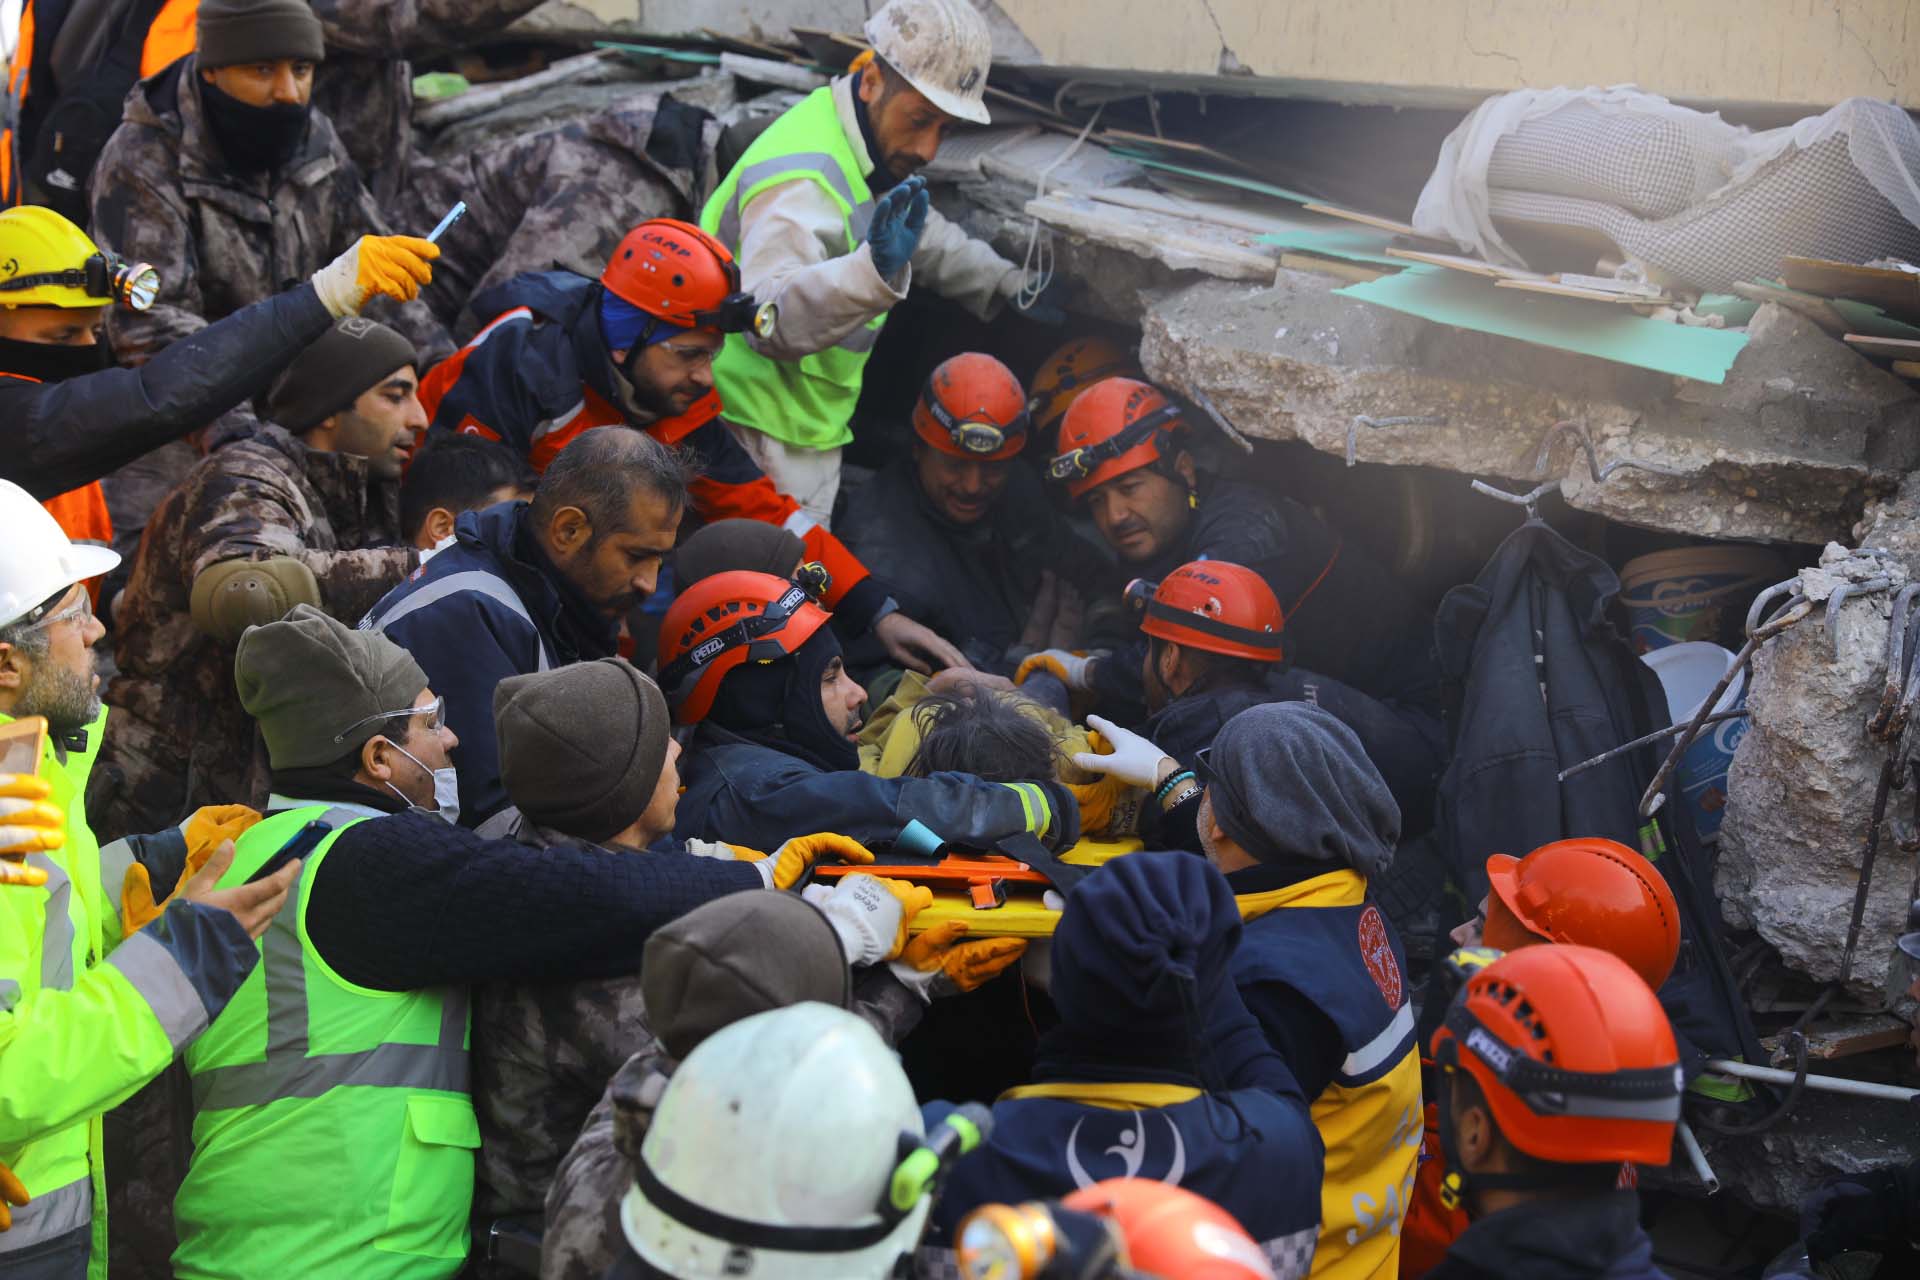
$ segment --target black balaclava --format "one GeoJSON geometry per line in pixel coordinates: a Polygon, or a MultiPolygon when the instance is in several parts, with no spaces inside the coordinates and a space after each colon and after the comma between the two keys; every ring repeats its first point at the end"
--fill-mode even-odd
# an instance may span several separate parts
{"type": "Polygon", "coordinates": [[[0,338],[0,371],[35,379],[44,383],[55,383],[103,370],[113,365],[112,348],[103,340],[87,346],[30,342],[14,339],[0,338]]]}
{"type": "Polygon", "coordinates": [[[209,129],[226,162],[237,173],[251,175],[275,171],[294,158],[307,136],[311,105],[277,103],[258,108],[226,94],[209,81],[199,81],[200,98],[209,129]]]}
{"type": "Polygon", "coordinates": [[[858,769],[859,761],[856,744],[836,730],[827,717],[819,692],[828,663],[843,655],[840,644],[830,627],[821,627],[789,658],[767,663],[747,662],[724,676],[708,717],[721,727],[833,771],[858,769]]]}

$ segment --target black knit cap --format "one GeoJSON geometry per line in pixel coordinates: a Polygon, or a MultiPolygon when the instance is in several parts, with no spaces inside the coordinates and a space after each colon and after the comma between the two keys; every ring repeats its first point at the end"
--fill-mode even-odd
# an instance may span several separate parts
{"type": "Polygon", "coordinates": [[[197,45],[199,65],[211,69],[243,64],[289,59],[319,62],[325,58],[323,27],[307,0],[201,0],[197,13],[197,45]]]}
{"type": "Polygon", "coordinates": [[[401,369],[417,364],[417,355],[411,343],[395,330],[369,319],[351,316],[338,319],[327,332],[307,347],[273,384],[267,396],[268,418],[294,434],[302,433],[334,414],[351,407],[358,397],[401,369]]]}

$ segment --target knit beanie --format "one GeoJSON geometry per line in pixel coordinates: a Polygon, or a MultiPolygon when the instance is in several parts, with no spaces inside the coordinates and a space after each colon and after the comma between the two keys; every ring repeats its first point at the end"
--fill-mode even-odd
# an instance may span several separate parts
{"type": "Polygon", "coordinates": [[[797,895],[768,890],[746,890],[711,901],[655,931],[644,946],[640,984],[649,1023],[670,1056],[681,1060],[710,1035],[746,1017],[809,1000],[847,1009],[851,1003],[850,974],[839,937],[823,913],[797,895]]]}
{"type": "Polygon", "coordinates": [[[403,718],[375,718],[411,707],[429,684],[423,671],[406,650],[377,632],[355,630],[304,602],[294,607],[282,621],[251,627],[240,637],[235,652],[234,677],[242,706],[258,722],[274,771],[324,766],[342,759],[376,735],[401,736],[403,718]]]}
{"type": "Polygon", "coordinates": [[[1160,1042],[1190,1047],[1223,983],[1243,928],[1233,896],[1222,874],[1205,860],[1189,853],[1141,852],[1114,860],[1081,881],[1071,892],[1053,936],[1051,994],[1065,1028],[1077,1042],[1160,1042]]]}
{"type": "Polygon", "coordinates": [[[577,838],[600,844],[627,828],[646,811],[665,764],[670,717],[664,698],[655,682],[617,656],[504,679],[495,687],[493,706],[501,779],[510,799],[529,820],[577,838]]]}
{"type": "Polygon", "coordinates": [[[1350,867],[1372,878],[1390,869],[1401,828],[1400,809],[1354,731],[1331,713],[1309,702],[1290,701],[1256,705],[1231,718],[1216,735],[1208,756],[1208,786],[1214,818],[1227,835],[1259,861],[1319,861],[1333,868],[1350,867]]]}
{"type": "Polygon", "coordinates": [[[716,521],[695,531],[673,553],[674,579],[680,588],[722,572],[742,570],[769,574],[783,579],[790,577],[805,553],[805,544],[799,537],[783,527],[763,521],[739,518],[716,521]]]}
{"type": "Polygon", "coordinates": [[[321,62],[326,54],[322,26],[307,0],[200,0],[197,15],[197,45],[199,66],[210,69],[283,59],[321,62]]]}
{"type": "Polygon", "coordinates": [[[305,349],[275,380],[267,396],[268,418],[296,435],[309,429],[330,416],[351,407],[359,397],[397,371],[418,363],[414,346],[398,332],[377,322],[354,315],[336,320],[329,330],[305,349]]]}

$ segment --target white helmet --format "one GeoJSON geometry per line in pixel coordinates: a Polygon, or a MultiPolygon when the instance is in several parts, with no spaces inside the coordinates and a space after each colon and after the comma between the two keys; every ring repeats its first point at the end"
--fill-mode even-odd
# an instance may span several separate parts
{"type": "Polygon", "coordinates": [[[0,627],[21,621],[78,582],[106,573],[118,565],[121,557],[109,548],[71,542],[53,516],[23,488],[9,481],[0,480],[0,569],[0,627]]]}
{"type": "Polygon", "coordinates": [[[826,1004],[803,1003],[745,1018],[708,1037],[671,1075],[635,1164],[635,1183],[621,1203],[622,1231],[644,1263],[679,1280],[748,1276],[779,1280],[886,1280],[913,1257],[932,1207],[932,1189],[948,1163],[946,1152],[929,1150],[915,1097],[893,1053],[866,1021],[826,1004]]]}
{"type": "Polygon", "coordinates": [[[991,123],[983,98],[992,56],[991,36],[983,16],[966,0],[890,0],[864,25],[864,34],[878,56],[944,114],[982,125],[991,123]]]}

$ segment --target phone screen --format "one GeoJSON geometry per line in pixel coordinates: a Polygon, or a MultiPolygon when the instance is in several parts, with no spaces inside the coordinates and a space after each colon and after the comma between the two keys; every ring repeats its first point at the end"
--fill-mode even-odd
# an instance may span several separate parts
{"type": "Polygon", "coordinates": [[[46,719],[36,716],[22,718],[0,726],[0,774],[37,774],[47,727],[46,719]]]}

